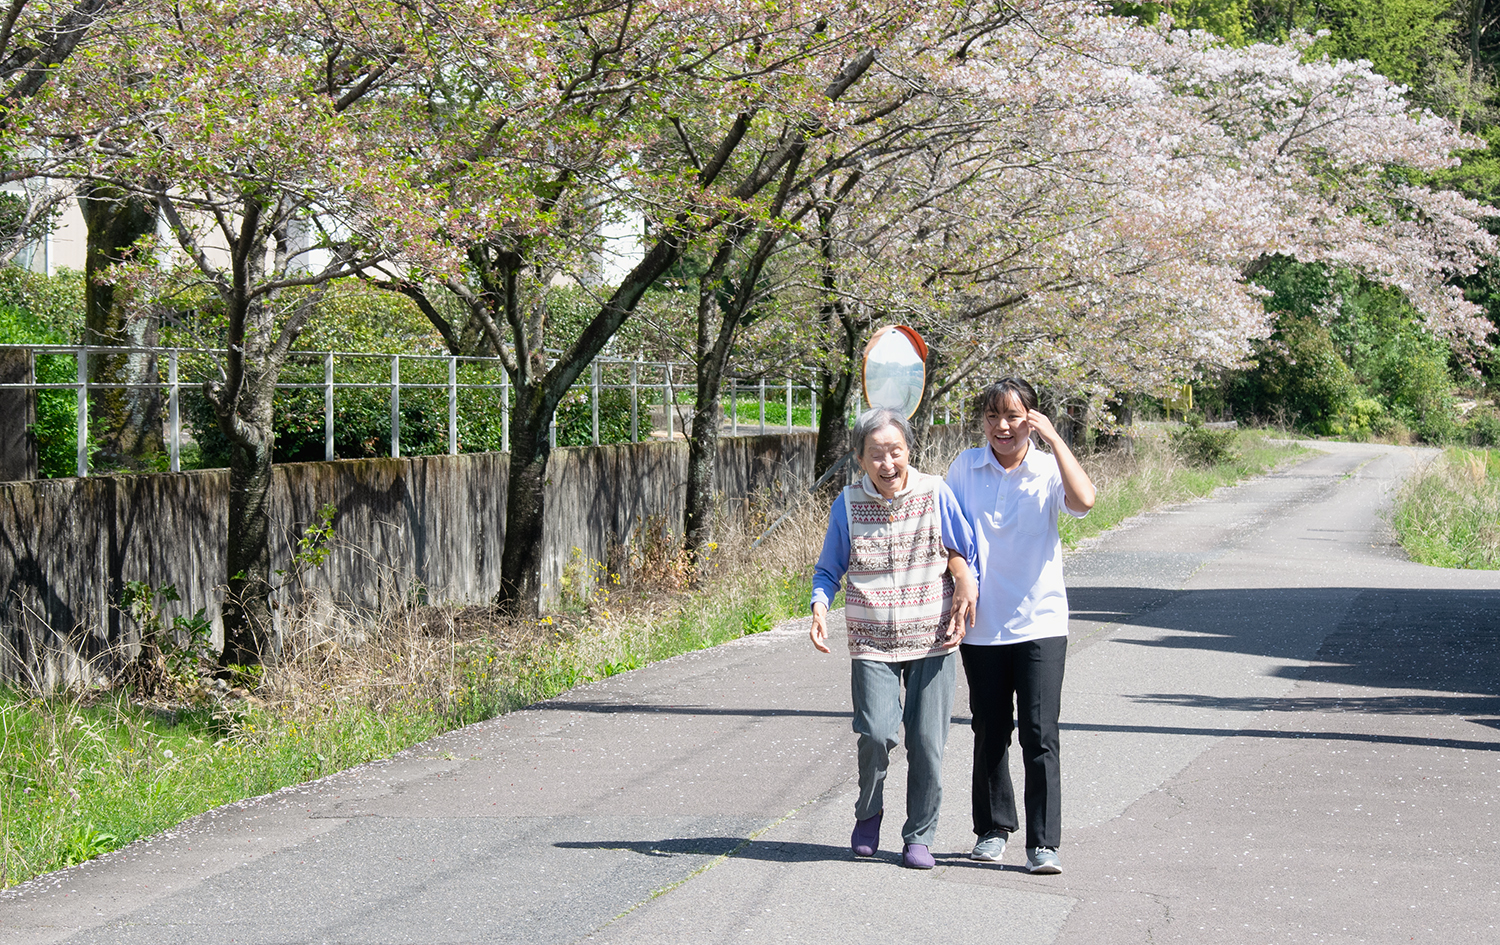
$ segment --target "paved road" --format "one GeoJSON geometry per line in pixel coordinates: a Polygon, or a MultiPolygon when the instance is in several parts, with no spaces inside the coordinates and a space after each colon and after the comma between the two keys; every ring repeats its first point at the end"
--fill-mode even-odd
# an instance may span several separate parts
{"type": "MultiPolygon", "coordinates": [[[[1065,873],[1031,877],[1014,848],[1001,867],[968,862],[967,777],[972,756],[964,691],[955,710],[935,871],[903,871],[889,848],[872,861],[853,861],[846,852],[854,792],[846,659],[815,654],[800,623],[584,687],[554,701],[431,741],[397,758],[207,814],[166,835],[0,894],[0,945],[31,943],[823,943],[892,941],[1069,943],[1500,942],[1500,573],[1435,570],[1404,561],[1381,518],[1394,485],[1424,458],[1409,449],[1331,444],[1310,461],[1207,500],[1135,520],[1067,561],[1074,622],[1064,704],[1065,873]]],[[[905,794],[899,769],[888,786],[893,805],[905,794]]]]}

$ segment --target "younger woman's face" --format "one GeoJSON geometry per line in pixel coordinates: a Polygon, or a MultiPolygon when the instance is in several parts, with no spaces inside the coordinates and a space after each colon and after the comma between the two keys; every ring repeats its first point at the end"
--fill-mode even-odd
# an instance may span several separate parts
{"type": "Polygon", "coordinates": [[[1003,468],[1010,469],[1023,458],[1028,447],[1031,428],[1028,418],[1028,412],[1015,394],[1008,392],[1000,402],[986,410],[984,417],[984,428],[988,444],[1003,468]]]}

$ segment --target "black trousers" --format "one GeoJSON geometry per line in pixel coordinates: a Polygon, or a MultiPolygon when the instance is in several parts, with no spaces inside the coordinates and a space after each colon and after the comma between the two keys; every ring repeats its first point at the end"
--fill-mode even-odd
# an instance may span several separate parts
{"type": "Polygon", "coordinates": [[[979,837],[996,830],[1014,831],[1019,827],[1009,764],[1011,733],[1015,728],[1021,746],[1025,781],[1026,847],[1058,847],[1061,843],[1061,798],[1059,764],[1059,711],[1068,637],[1052,637],[1034,641],[988,646],[962,644],[961,655],[969,688],[972,725],[975,742],[972,793],[974,831],[979,837]]]}

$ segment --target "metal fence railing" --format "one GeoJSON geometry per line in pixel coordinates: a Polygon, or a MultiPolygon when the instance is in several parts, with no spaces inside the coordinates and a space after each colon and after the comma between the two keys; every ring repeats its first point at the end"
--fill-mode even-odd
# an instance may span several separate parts
{"type": "MultiPolygon", "coordinates": [[[[289,442],[298,459],[335,459],[343,455],[374,455],[374,445],[389,435],[389,456],[509,449],[514,390],[499,358],[343,352],[296,352],[281,371],[276,394],[278,451],[289,442]]],[[[87,476],[90,470],[90,399],[109,391],[154,390],[163,402],[162,432],[171,470],[181,470],[185,437],[218,435],[201,388],[204,381],[218,376],[225,351],[212,349],[31,345],[0,346],[26,352],[30,360],[26,383],[0,383],[0,395],[18,389],[70,403],[76,415],[76,475],[87,476]],[[91,366],[96,358],[134,359],[128,371],[110,372],[138,378],[135,382],[91,381],[91,366]]],[[[566,396],[548,433],[552,446],[629,442],[681,433],[693,401],[693,367],[686,363],[601,356],[566,396]]],[[[724,431],[731,434],[817,428],[819,411],[815,373],[809,371],[803,376],[730,378],[723,393],[724,431]]]]}

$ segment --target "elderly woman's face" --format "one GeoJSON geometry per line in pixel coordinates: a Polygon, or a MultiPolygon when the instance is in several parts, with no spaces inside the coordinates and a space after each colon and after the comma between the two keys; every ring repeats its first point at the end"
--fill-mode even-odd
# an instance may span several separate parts
{"type": "Polygon", "coordinates": [[[869,434],[864,441],[863,451],[859,458],[860,466],[884,498],[890,499],[906,487],[909,453],[907,444],[899,428],[893,425],[887,425],[869,434]]]}

